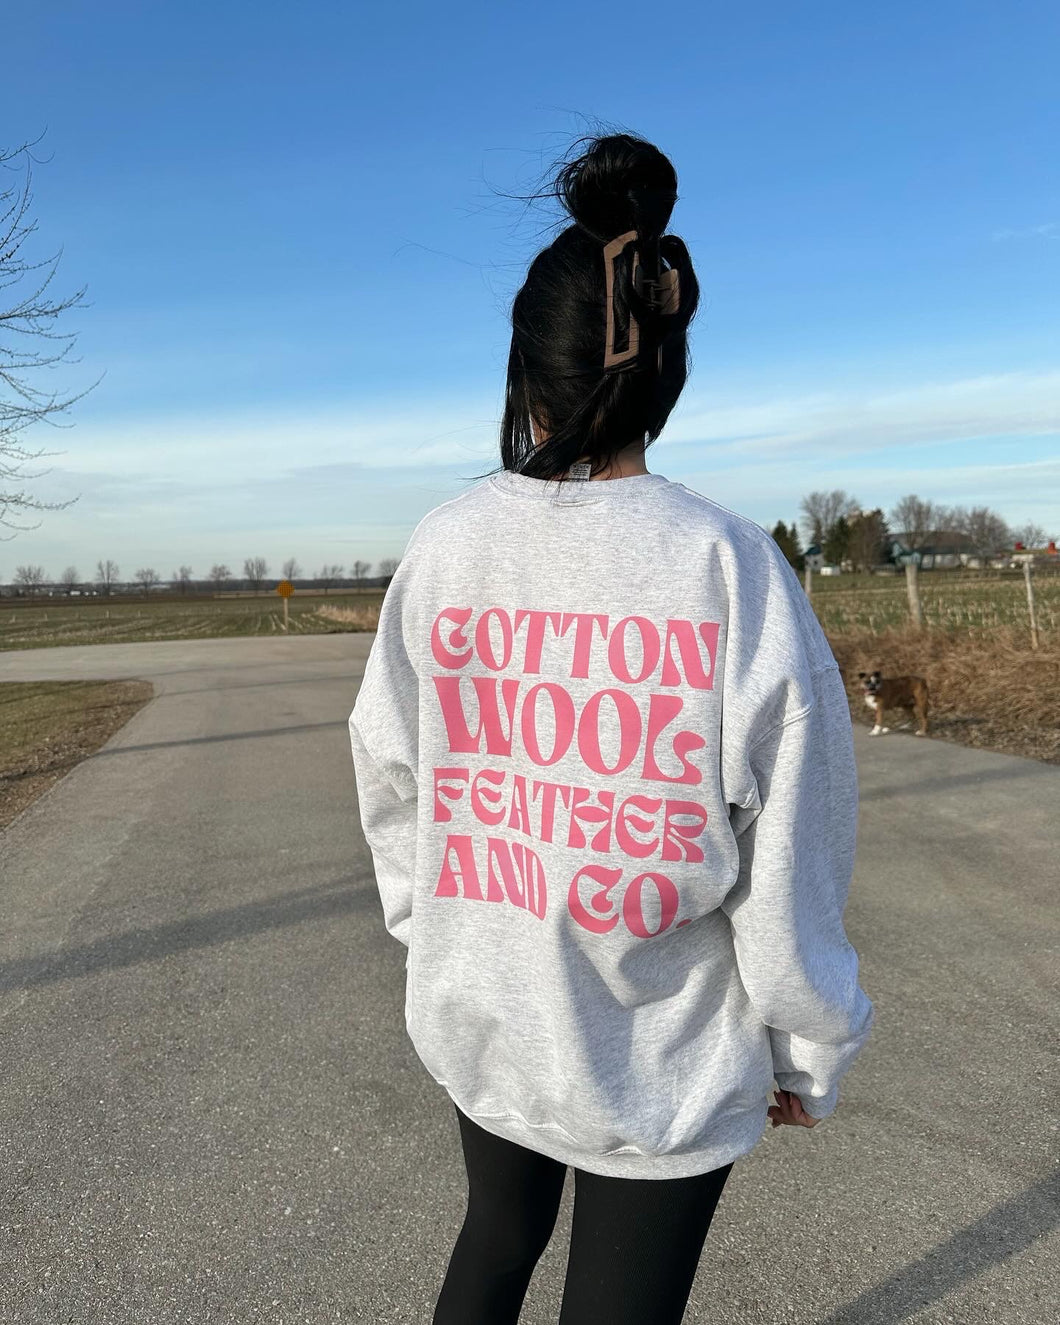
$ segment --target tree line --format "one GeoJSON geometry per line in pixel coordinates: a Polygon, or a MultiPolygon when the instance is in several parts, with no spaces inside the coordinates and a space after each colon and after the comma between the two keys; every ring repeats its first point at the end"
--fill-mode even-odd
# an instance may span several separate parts
{"type": "Polygon", "coordinates": [[[817,547],[827,565],[851,564],[856,571],[894,562],[894,545],[898,541],[907,553],[917,553],[956,534],[961,536],[963,552],[983,560],[1018,549],[1039,550],[1052,541],[1043,527],[1033,523],[1012,527],[996,512],[985,506],[947,506],[910,494],[900,499],[887,515],[880,507],[868,511],[845,490],[811,492],[800,501],[800,517],[789,525],[779,520],[770,532],[790,563],[800,571],[804,569],[806,550],[800,541],[800,523],[808,547],[817,547]]]}
{"type": "MultiPolygon", "coordinates": [[[[1052,542],[1043,527],[1030,522],[1014,528],[989,507],[944,506],[911,494],[900,499],[886,516],[881,507],[865,511],[853,496],[842,490],[811,492],[800,501],[800,517],[789,525],[779,520],[770,532],[790,563],[802,572],[806,553],[800,538],[800,524],[808,547],[817,547],[827,565],[851,564],[856,571],[892,563],[896,540],[909,552],[916,552],[955,533],[962,536],[964,552],[984,560],[1019,548],[1040,549],[1052,542]]],[[[166,581],[151,567],[138,568],[128,580],[122,581],[118,564],[110,558],[98,560],[94,576],[84,580],[72,564],[53,580],[39,564],[17,565],[10,589],[33,595],[49,587],[70,593],[92,587],[104,597],[136,587],[146,595],[166,581]]],[[[264,556],[246,557],[239,577],[225,563],[216,563],[199,579],[188,564],[174,570],[168,580],[173,590],[186,595],[208,587],[217,593],[242,588],[255,593],[276,585],[264,556]]],[[[376,565],[356,559],[349,568],[339,564],[325,564],[307,580],[297,559],[292,556],[282,563],[281,578],[328,591],[336,587],[363,588],[370,578],[387,585],[399,566],[399,558],[382,558],[376,565]]]]}
{"type": "MultiPolygon", "coordinates": [[[[17,565],[11,587],[23,593],[36,594],[47,588],[60,589],[68,594],[93,587],[102,597],[137,587],[146,595],[165,582],[151,566],[137,569],[130,579],[122,581],[118,564],[110,558],[97,561],[95,575],[84,581],[75,566],[68,566],[55,580],[49,577],[42,566],[31,564],[17,565]]],[[[245,558],[240,578],[226,564],[216,563],[197,581],[191,566],[183,565],[174,571],[168,581],[173,590],[182,594],[197,592],[208,586],[215,594],[242,587],[253,593],[275,587],[279,580],[270,579],[268,562],[263,556],[245,558]]],[[[371,578],[387,585],[397,570],[400,558],[384,558],[378,562],[372,575],[372,563],[357,560],[347,569],[341,564],[325,564],[316,575],[308,577],[310,583],[306,586],[302,569],[295,557],[283,562],[280,578],[296,583],[300,580],[306,587],[323,588],[325,595],[332,588],[350,586],[360,590],[371,578]]]]}

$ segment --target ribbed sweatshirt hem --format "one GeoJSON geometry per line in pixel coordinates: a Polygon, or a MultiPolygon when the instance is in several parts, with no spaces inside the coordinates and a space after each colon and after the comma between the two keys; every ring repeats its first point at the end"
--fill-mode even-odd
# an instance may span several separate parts
{"type": "Polygon", "coordinates": [[[455,1105],[484,1130],[569,1166],[602,1176],[638,1179],[658,1180],[696,1176],[722,1167],[750,1151],[761,1138],[767,1122],[768,1101],[764,1098],[760,1107],[726,1118],[723,1125],[716,1128],[711,1143],[703,1147],[671,1154],[653,1155],[638,1152],[608,1153],[587,1152],[567,1142],[562,1131],[530,1124],[516,1114],[478,1114],[465,1107],[445,1081],[439,1081],[455,1105]]]}

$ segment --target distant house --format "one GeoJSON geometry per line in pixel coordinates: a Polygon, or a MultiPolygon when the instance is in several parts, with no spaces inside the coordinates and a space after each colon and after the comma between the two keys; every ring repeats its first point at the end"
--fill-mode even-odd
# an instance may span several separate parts
{"type": "Polygon", "coordinates": [[[940,569],[982,565],[982,559],[975,552],[967,535],[956,531],[936,531],[927,535],[921,544],[914,548],[907,533],[897,533],[892,536],[890,556],[895,564],[903,566],[912,561],[923,569],[940,569]]]}

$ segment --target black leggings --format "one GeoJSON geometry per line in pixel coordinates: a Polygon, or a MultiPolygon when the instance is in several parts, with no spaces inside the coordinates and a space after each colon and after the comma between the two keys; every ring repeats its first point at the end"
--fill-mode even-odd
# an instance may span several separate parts
{"type": "MultiPolygon", "coordinates": [[[[677,1325],[682,1320],[708,1229],[732,1163],[711,1172],[679,1179],[632,1179],[601,1176],[576,1168],[572,1232],[559,1325],[677,1325]]],[[[433,1319],[433,1325],[515,1325],[533,1272],[553,1233],[567,1169],[564,1164],[484,1130],[456,1108],[468,1178],[468,1210],[452,1254],[433,1319]]]]}

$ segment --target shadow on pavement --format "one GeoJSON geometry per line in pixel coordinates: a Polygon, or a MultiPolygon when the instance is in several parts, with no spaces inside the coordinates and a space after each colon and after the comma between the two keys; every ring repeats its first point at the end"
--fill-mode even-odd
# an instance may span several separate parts
{"type": "Polygon", "coordinates": [[[351,680],[359,682],[362,678],[362,671],[351,671],[341,675],[327,674],[321,676],[301,677],[263,681],[248,682],[241,680],[230,681],[223,677],[218,677],[215,684],[161,691],[155,697],[163,699],[172,699],[195,694],[214,694],[221,691],[252,690],[266,688],[347,683],[351,680]]]}
{"type": "Polygon", "coordinates": [[[1052,1172],[1015,1197],[1004,1202],[920,1259],[860,1295],[856,1300],[829,1316],[821,1325],[897,1325],[970,1280],[1021,1251],[1060,1224],[1060,1175],[1052,1172]]]}
{"type": "Polygon", "coordinates": [[[348,719],[344,718],[318,723],[293,724],[288,726],[181,739],[102,748],[90,756],[90,760],[152,750],[273,737],[298,732],[317,731],[347,726],[348,719]]]}
{"type": "Polygon", "coordinates": [[[0,967],[0,993],[23,990],[165,958],[174,953],[213,946],[309,920],[369,910],[379,904],[376,888],[353,888],[341,880],[222,910],[110,936],[53,953],[12,961],[0,967]]]}
{"type": "Polygon", "coordinates": [[[1029,767],[1016,767],[991,769],[973,773],[965,773],[939,778],[920,778],[874,788],[862,788],[859,798],[862,802],[904,795],[918,791],[932,792],[962,786],[974,787],[981,783],[1005,779],[1046,777],[1055,770],[1052,765],[1033,765],[1029,767]]]}

